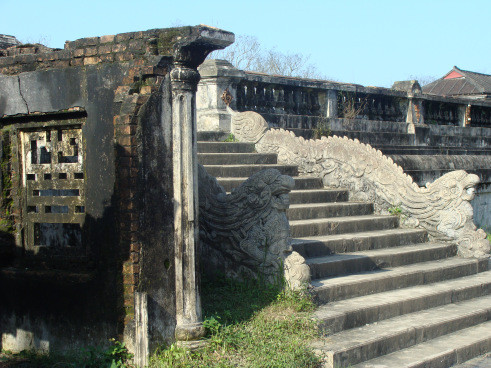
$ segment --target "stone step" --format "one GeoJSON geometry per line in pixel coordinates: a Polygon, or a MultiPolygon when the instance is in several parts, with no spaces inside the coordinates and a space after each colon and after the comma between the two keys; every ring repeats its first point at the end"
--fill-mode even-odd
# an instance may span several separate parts
{"type": "MultiPolygon", "coordinates": [[[[460,363],[462,360],[459,361],[456,356],[453,360],[451,359],[452,362],[456,361],[460,362],[455,365],[452,365],[453,368],[491,368],[491,347],[488,340],[483,348],[484,354],[476,357],[472,357],[473,354],[467,354],[471,359],[464,362],[460,363]]],[[[491,327],[485,327],[489,329],[491,327]]],[[[480,335],[475,335],[478,336],[480,335]]],[[[476,350],[478,349],[473,349],[476,350]]]]}
{"type": "Polygon", "coordinates": [[[197,136],[197,140],[200,141],[211,141],[213,142],[218,141],[222,141],[226,140],[229,136],[230,134],[229,132],[219,131],[198,131],[197,136]]]}
{"type": "Polygon", "coordinates": [[[209,175],[216,177],[248,177],[262,170],[267,169],[275,169],[279,170],[282,174],[292,176],[298,176],[298,170],[296,166],[286,165],[277,165],[273,164],[269,165],[262,165],[204,165],[205,168],[209,175]]]}
{"type": "Polygon", "coordinates": [[[387,355],[377,358],[352,366],[352,368],[445,368],[453,367],[456,368],[487,368],[491,367],[491,358],[484,358],[468,364],[460,364],[468,360],[491,351],[491,322],[488,321],[480,324],[445,335],[387,355]]]}
{"type": "Polygon", "coordinates": [[[197,149],[198,153],[255,153],[255,147],[253,143],[231,142],[209,142],[197,141],[197,149]]]}
{"type": "Polygon", "coordinates": [[[357,215],[367,215],[373,213],[373,204],[367,203],[345,202],[338,203],[314,203],[294,204],[286,211],[289,221],[296,220],[329,217],[341,217],[357,215]]]}
{"type": "Polygon", "coordinates": [[[334,254],[322,257],[310,258],[306,260],[311,270],[312,278],[316,279],[354,273],[358,273],[378,269],[390,267],[398,267],[406,265],[440,259],[448,258],[456,255],[457,250],[455,245],[451,244],[435,243],[423,243],[421,244],[411,245],[349,253],[334,254]]]}
{"type": "Polygon", "coordinates": [[[277,155],[275,154],[244,153],[198,153],[198,162],[203,165],[241,165],[248,164],[246,165],[257,164],[277,164],[277,155]]]}
{"type": "Polygon", "coordinates": [[[339,202],[343,202],[348,201],[349,197],[349,191],[342,189],[313,189],[309,190],[295,190],[291,191],[289,196],[291,204],[312,203],[339,202]]]}
{"type": "Polygon", "coordinates": [[[328,342],[318,342],[313,344],[314,348],[322,351],[325,360],[324,367],[345,367],[372,359],[406,348],[482,323],[487,322],[491,313],[491,296],[486,296],[475,299],[450,304],[381,321],[361,327],[340,332],[331,336],[328,342]]]}
{"type": "Polygon", "coordinates": [[[316,297],[319,303],[325,303],[378,293],[396,289],[420,285],[424,285],[445,280],[454,279],[471,275],[488,270],[488,260],[465,259],[457,257],[447,259],[407,265],[403,267],[386,268],[382,270],[376,270],[362,273],[331,278],[317,279],[312,280],[316,297]]]}
{"type": "Polygon", "coordinates": [[[315,219],[299,220],[290,221],[291,236],[295,238],[300,237],[337,234],[353,232],[357,232],[378,230],[394,228],[398,227],[399,223],[399,218],[396,216],[370,215],[365,215],[363,216],[355,216],[339,217],[315,219]]]}
{"type": "Polygon", "coordinates": [[[452,135],[431,135],[428,144],[432,146],[453,146],[473,148],[491,148],[491,137],[486,137],[482,136],[476,137],[472,136],[452,135]]]}
{"type": "MultiPolygon", "coordinates": [[[[295,189],[318,189],[323,188],[322,180],[318,178],[308,177],[294,177],[295,183],[295,189]]],[[[223,186],[226,191],[229,192],[233,189],[236,188],[246,180],[247,180],[247,177],[232,177],[234,178],[226,177],[221,177],[217,179],[218,183],[223,186]]]]}
{"type": "Polygon", "coordinates": [[[466,277],[427,285],[422,285],[389,291],[325,304],[319,307],[314,316],[319,321],[319,326],[323,332],[332,334],[340,331],[362,326],[371,323],[401,315],[484,296],[491,294],[491,270],[466,277]]]}
{"type": "Polygon", "coordinates": [[[293,249],[305,257],[315,257],[327,255],[334,253],[356,252],[365,250],[386,248],[404,245],[422,243],[427,241],[428,237],[426,231],[421,229],[409,229],[398,228],[394,229],[334,235],[314,237],[296,238],[292,241],[293,249]]]}

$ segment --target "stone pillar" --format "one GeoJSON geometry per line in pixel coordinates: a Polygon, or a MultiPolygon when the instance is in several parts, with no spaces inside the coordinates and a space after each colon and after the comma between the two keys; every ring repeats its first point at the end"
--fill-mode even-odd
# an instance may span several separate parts
{"type": "Polygon", "coordinates": [[[423,105],[421,97],[422,91],[421,87],[417,80],[411,80],[409,81],[398,81],[393,84],[392,89],[400,91],[406,92],[408,101],[406,121],[408,123],[407,128],[407,132],[411,134],[415,134],[416,129],[416,125],[420,125],[424,124],[424,118],[423,105]]]}
{"type": "Polygon", "coordinates": [[[204,33],[199,33],[197,38],[183,41],[175,47],[173,68],[170,73],[172,89],[173,186],[174,214],[175,267],[176,299],[176,320],[175,337],[177,341],[186,346],[192,348],[198,344],[197,340],[204,336],[205,330],[202,324],[202,318],[199,288],[198,259],[198,192],[197,149],[196,91],[200,77],[197,68],[211,51],[225,47],[233,42],[233,34],[204,28],[204,33]]]}
{"type": "Polygon", "coordinates": [[[231,115],[227,110],[225,104],[221,98],[224,91],[227,89],[233,98],[231,108],[236,110],[235,102],[236,100],[237,86],[241,79],[245,78],[245,72],[235,68],[232,64],[225,60],[206,60],[199,68],[201,79],[198,86],[197,103],[198,131],[220,131],[231,132],[231,115]]]}
{"type": "Polygon", "coordinates": [[[328,90],[327,93],[327,104],[326,117],[329,118],[337,118],[338,116],[338,111],[337,107],[338,103],[337,98],[337,91],[333,90],[328,90]]]}

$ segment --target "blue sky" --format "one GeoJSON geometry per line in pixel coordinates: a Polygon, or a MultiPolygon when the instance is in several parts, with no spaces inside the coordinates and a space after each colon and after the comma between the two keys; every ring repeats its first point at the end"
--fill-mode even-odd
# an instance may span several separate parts
{"type": "Polygon", "coordinates": [[[394,81],[407,79],[411,76],[428,76],[441,77],[455,65],[463,69],[491,74],[491,0],[444,1],[434,0],[350,1],[272,0],[226,1],[200,0],[162,1],[140,0],[58,1],[0,0],[1,21],[0,33],[13,35],[25,42],[44,41],[48,46],[62,48],[65,40],[182,25],[206,24],[224,29],[239,35],[256,36],[264,48],[272,48],[285,53],[297,53],[310,56],[310,60],[324,75],[343,82],[377,86],[391,86],[394,81]]]}

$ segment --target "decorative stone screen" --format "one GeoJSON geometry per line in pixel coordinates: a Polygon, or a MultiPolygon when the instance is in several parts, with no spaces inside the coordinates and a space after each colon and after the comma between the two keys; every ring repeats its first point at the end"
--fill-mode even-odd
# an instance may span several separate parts
{"type": "Polygon", "coordinates": [[[83,254],[84,250],[82,246],[82,229],[85,218],[84,168],[83,143],[81,126],[63,127],[51,126],[39,130],[23,131],[20,134],[22,149],[23,194],[25,195],[23,219],[25,232],[24,241],[27,249],[35,253],[42,250],[50,253],[83,254]]]}

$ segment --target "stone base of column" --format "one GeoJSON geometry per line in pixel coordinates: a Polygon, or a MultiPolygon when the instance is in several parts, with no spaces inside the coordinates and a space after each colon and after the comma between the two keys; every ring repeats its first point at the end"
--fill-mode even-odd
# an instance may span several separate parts
{"type": "Polygon", "coordinates": [[[190,350],[195,350],[201,348],[205,346],[207,342],[204,340],[200,340],[206,335],[206,330],[202,323],[198,322],[199,323],[193,323],[181,325],[176,326],[175,334],[177,345],[186,348],[190,350]]]}
{"type": "Polygon", "coordinates": [[[175,336],[177,341],[190,341],[197,340],[205,336],[206,332],[205,328],[201,322],[197,322],[195,323],[191,323],[187,324],[177,325],[175,331],[175,336]]]}

